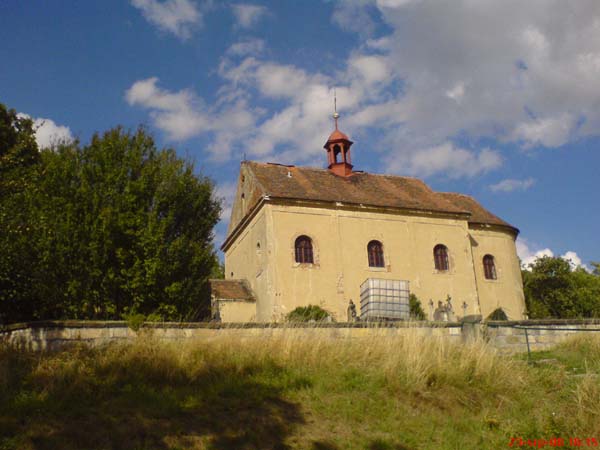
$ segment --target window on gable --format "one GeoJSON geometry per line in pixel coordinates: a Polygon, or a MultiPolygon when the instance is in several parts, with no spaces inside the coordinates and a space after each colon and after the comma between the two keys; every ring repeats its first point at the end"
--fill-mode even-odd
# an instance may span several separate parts
{"type": "Polygon", "coordinates": [[[302,235],[297,238],[295,242],[295,261],[298,263],[314,263],[312,241],[308,236],[302,235]]]}
{"type": "Polygon", "coordinates": [[[434,253],[435,269],[439,271],[449,271],[448,255],[448,251],[446,245],[439,244],[434,247],[434,253]]]}
{"type": "Polygon", "coordinates": [[[383,249],[382,243],[376,240],[374,240],[369,242],[367,247],[368,253],[368,261],[370,267],[383,267],[385,266],[384,262],[384,258],[383,249]]]}
{"type": "Polygon", "coordinates": [[[484,274],[486,279],[493,280],[497,279],[497,277],[494,258],[493,256],[488,254],[483,257],[483,262],[484,274]]]}

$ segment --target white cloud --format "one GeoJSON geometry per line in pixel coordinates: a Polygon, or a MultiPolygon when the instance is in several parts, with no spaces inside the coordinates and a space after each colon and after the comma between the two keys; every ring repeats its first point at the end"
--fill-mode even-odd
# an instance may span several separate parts
{"type": "Polygon", "coordinates": [[[203,16],[197,5],[192,0],[167,0],[163,1],[155,0],[131,0],[131,4],[140,10],[145,18],[161,30],[172,33],[181,39],[188,39],[191,35],[194,27],[201,25],[203,16]]]}
{"type": "Polygon", "coordinates": [[[268,12],[267,8],[263,6],[251,4],[240,3],[232,5],[232,10],[238,26],[242,28],[251,28],[259,22],[268,12]]]}
{"type": "Polygon", "coordinates": [[[69,127],[61,125],[58,125],[50,119],[38,118],[34,120],[34,127],[36,130],[35,135],[37,144],[41,148],[50,147],[54,144],[62,142],[69,142],[73,140],[73,137],[69,127]]]}
{"type": "Polygon", "coordinates": [[[37,144],[40,149],[51,147],[55,144],[73,141],[73,136],[69,127],[61,125],[57,125],[53,120],[46,118],[32,118],[27,114],[19,112],[18,117],[25,117],[33,120],[33,127],[35,131],[35,136],[37,144]]]}
{"type": "Polygon", "coordinates": [[[460,104],[463,97],[464,97],[465,93],[465,84],[462,82],[458,82],[453,88],[446,91],[446,96],[456,101],[456,102],[460,104]]]}
{"type": "Polygon", "coordinates": [[[147,79],[135,82],[126,92],[126,99],[129,104],[142,106],[151,110],[151,115],[155,125],[167,133],[171,140],[184,140],[210,129],[208,116],[201,110],[200,101],[191,90],[183,90],[173,93],[161,89],[157,87],[158,78],[152,77],[147,79]]]}
{"type": "Polygon", "coordinates": [[[528,189],[535,184],[535,180],[532,177],[521,180],[517,179],[505,179],[495,184],[490,185],[490,189],[494,192],[510,192],[518,190],[523,191],[528,189]]]}
{"type": "Polygon", "coordinates": [[[525,239],[519,237],[516,242],[516,247],[518,256],[520,259],[522,268],[529,269],[529,266],[534,263],[539,258],[546,257],[553,257],[554,253],[549,248],[545,248],[537,250],[530,249],[529,244],[525,239]]]}
{"type": "Polygon", "coordinates": [[[226,53],[234,56],[256,56],[260,54],[264,51],[265,45],[264,40],[255,38],[243,41],[237,42],[231,45],[226,53]]]}
{"type": "Polygon", "coordinates": [[[312,81],[310,76],[303,70],[290,65],[283,65],[272,63],[265,63],[259,65],[254,73],[248,75],[257,83],[261,93],[270,98],[297,98],[300,90],[306,87],[313,81],[317,84],[319,81],[316,76],[312,81]]]}
{"type": "Polygon", "coordinates": [[[377,6],[383,9],[386,8],[400,8],[409,5],[409,4],[417,2],[421,0],[376,0],[376,2],[377,6]]]}
{"type": "MultiPolygon", "coordinates": [[[[282,162],[302,163],[322,157],[322,146],[333,125],[330,118],[334,85],[337,89],[341,129],[359,136],[370,133],[369,150],[380,154],[390,172],[427,176],[442,174],[452,178],[478,176],[501,167],[503,158],[498,150],[461,148],[452,144],[459,137],[475,143],[481,138],[517,143],[524,147],[558,147],[581,137],[600,133],[600,48],[600,1],[584,0],[573,3],[558,0],[496,0],[440,2],[432,0],[350,0],[335,3],[333,21],[349,30],[372,24],[377,10],[390,32],[373,40],[358,30],[361,42],[331,74],[321,72],[317,65],[305,68],[263,58],[264,42],[252,39],[233,44],[221,61],[218,72],[222,82],[215,101],[209,105],[188,90],[172,91],[158,89],[152,79],[144,80],[151,94],[144,95],[143,85],[128,97],[128,102],[148,108],[156,125],[174,139],[184,139],[204,133],[213,136],[209,150],[214,157],[225,160],[237,150],[260,160],[276,158],[282,162]],[[353,18],[364,24],[351,26],[353,18]],[[247,105],[270,105],[267,109],[247,105]]],[[[266,11],[252,12],[255,5],[239,4],[231,6],[241,26],[252,26],[266,11]]],[[[504,180],[491,188],[499,192],[530,187],[529,180],[504,180]]],[[[359,140],[355,148],[361,152],[359,140]]]]}
{"type": "Polygon", "coordinates": [[[215,198],[222,202],[222,209],[220,219],[222,221],[228,222],[231,215],[232,208],[237,188],[237,183],[233,182],[218,184],[215,191],[215,198]]]}
{"type": "Polygon", "coordinates": [[[524,141],[526,146],[542,145],[546,147],[559,147],[565,144],[569,139],[571,132],[573,132],[576,122],[575,118],[569,114],[564,114],[559,117],[533,120],[517,125],[513,135],[514,139],[524,141]]]}
{"type": "MultiPolygon", "coordinates": [[[[437,145],[460,134],[518,142],[524,146],[559,147],[581,136],[598,135],[600,128],[600,111],[597,107],[600,97],[600,3],[595,0],[581,0],[574,4],[560,0],[532,0],[525,3],[519,0],[496,0],[439,2],[434,0],[374,0],[370,2],[354,0],[337,4],[333,19],[347,30],[353,30],[351,24],[341,23],[336,18],[358,16],[363,12],[378,8],[391,33],[376,40],[366,40],[366,48],[377,52],[391,71],[390,76],[402,80],[404,90],[385,102],[394,101],[402,105],[403,114],[394,127],[386,131],[392,141],[412,146],[426,134],[431,144],[437,145]]],[[[371,106],[380,99],[371,99],[371,106]]]]}
{"type": "MultiPolygon", "coordinates": [[[[600,99],[600,76],[590,76],[590,72],[600,75],[600,29],[591,18],[600,7],[588,0],[583,1],[573,8],[557,0],[549,0],[553,9],[543,6],[541,0],[532,0],[533,6],[512,0],[506,2],[459,0],[451,3],[427,0],[413,1],[350,1],[336,3],[333,21],[351,30],[346,19],[357,17],[369,18],[374,7],[393,32],[376,40],[365,40],[366,45],[351,53],[343,67],[331,79],[320,72],[254,60],[255,67],[241,75],[249,88],[257,88],[263,98],[287,100],[287,104],[269,114],[256,134],[264,155],[270,153],[289,136],[290,125],[302,118],[307,123],[322,123],[330,109],[326,97],[322,116],[315,120],[305,110],[310,89],[318,86],[323,93],[336,84],[342,113],[341,127],[356,134],[377,128],[377,141],[371,142],[374,152],[383,147],[393,170],[423,176],[443,172],[452,177],[473,176],[499,168],[502,162],[499,152],[487,149],[477,151],[454,147],[449,143],[459,135],[477,139],[482,137],[520,143],[525,148],[534,146],[559,147],[585,133],[597,133],[600,128],[600,111],[595,106],[600,99]],[[568,11],[574,22],[561,20],[568,11]],[[588,123],[593,116],[598,126],[594,129],[588,123]],[[402,89],[393,88],[396,81],[401,83],[402,89]],[[583,48],[576,46],[575,42],[584,42],[583,48]],[[575,86],[573,77],[581,83],[575,86]]],[[[324,128],[316,126],[309,135],[314,135],[324,128]]]]}
{"type": "Polygon", "coordinates": [[[567,251],[566,253],[561,256],[561,258],[567,260],[570,264],[572,270],[577,269],[575,268],[581,267],[585,269],[586,271],[590,272],[590,268],[587,265],[583,264],[581,259],[577,254],[576,252],[571,251],[567,251]]]}
{"type": "Polygon", "coordinates": [[[215,228],[214,244],[218,247],[225,241],[227,234],[227,225],[230,219],[234,200],[237,188],[237,184],[234,182],[225,182],[217,185],[213,193],[215,199],[222,202],[221,203],[222,208],[219,221],[215,228]]]}
{"type": "MultiPolygon", "coordinates": [[[[521,260],[522,268],[528,270],[530,269],[530,265],[535,263],[538,258],[547,257],[554,257],[555,255],[553,251],[548,248],[544,248],[536,250],[531,249],[529,243],[526,239],[519,237],[516,242],[517,252],[518,255],[521,260]]],[[[569,262],[572,270],[580,267],[589,272],[590,269],[587,265],[583,264],[581,258],[573,251],[568,251],[559,257],[569,262]]]]}
{"type": "MultiPolygon", "coordinates": [[[[215,139],[209,149],[217,159],[224,159],[232,152],[222,151],[241,144],[244,152],[255,159],[268,160],[277,151],[277,160],[290,163],[318,161],[323,152],[322,147],[333,126],[331,118],[334,80],[320,73],[311,73],[291,65],[284,65],[249,57],[236,63],[224,57],[218,73],[227,83],[219,92],[216,104],[203,110],[193,104],[203,104],[186,90],[175,93],[167,92],[156,87],[156,78],[139,81],[130,88],[126,95],[128,102],[150,108],[156,125],[175,139],[183,139],[208,131],[216,131],[215,139]],[[256,91],[261,98],[280,100],[284,106],[261,120],[260,111],[249,109],[244,102],[250,91],[256,91]],[[233,119],[214,112],[209,116],[209,110],[231,103],[243,99],[240,107],[230,109],[231,114],[242,116],[235,129],[222,126],[227,120],[230,125],[233,119]],[[172,119],[167,122],[164,116],[172,119]]],[[[386,124],[392,125],[406,114],[406,106],[395,100],[384,103],[371,103],[371,97],[377,98],[391,80],[390,69],[383,58],[354,54],[349,60],[342,85],[337,88],[338,106],[341,110],[350,112],[342,117],[342,127],[345,123],[351,129],[386,124]]],[[[389,171],[424,176],[443,173],[452,178],[473,177],[498,168],[503,163],[499,153],[490,149],[475,151],[457,147],[448,142],[427,147],[401,146],[391,141],[387,162],[389,171]]]]}
{"type": "MultiPolygon", "coordinates": [[[[314,155],[323,153],[322,147],[332,127],[332,121],[327,119],[333,108],[333,89],[329,78],[320,74],[310,74],[303,70],[290,65],[283,65],[271,62],[262,62],[253,58],[249,58],[233,66],[230,61],[224,61],[220,70],[222,76],[236,86],[244,90],[256,90],[262,98],[282,100],[285,106],[268,117],[249,131],[250,139],[244,141],[245,148],[249,156],[267,160],[278,146],[284,146],[288,153],[279,154],[278,159],[292,157],[288,162],[311,160],[314,155]],[[294,148],[303,151],[293,153],[294,148]]],[[[353,97],[342,87],[338,92],[348,102],[353,97]]]]}
{"type": "Polygon", "coordinates": [[[344,0],[335,3],[334,11],[332,17],[333,22],[344,29],[350,31],[357,32],[363,35],[368,36],[374,32],[376,25],[369,8],[372,2],[371,0],[344,0]]]}
{"type": "Polygon", "coordinates": [[[383,57],[374,55],[363,55],[359,54],[354,56],[349,60],[348,67],[349,72],[360,76],[365,84],[369,85],[386,81],[390,82],[391,72],[387,59],[383,57]]]}
{"type": "Polygon", "coordinates": [[[185,140],[206,133],[212,133],[214,138],[208,149],[214,160],[225,160],[229,159],[233,147],[248,138],[248,134],[253,130],[258,112],[250,110],[242,95],[230,90],[220,91],[219,96],[227,99],[208,106],[189,89],[183,89],[177,92],[168,91],[157,86],[158,77],[151,77],[134,83],[125,93],[126,101],[131,105],[140,106],[150,110],[150,114],[155,126],[167,134],[168,138],[175,141],[185,140]]]}
{"type": "Polygon", "coordinates": [[[444,172],[449,178],[473,177],[497,168],[503,163],[499,153],[489,149],[485,149],[479,152],[470,151],[462,148],[456,147],[451,143],[447,142],[436,147],[408,152],[405,157],[400,159],[396,157],[388,162],[388,169],[425,177],[444,172]]]}

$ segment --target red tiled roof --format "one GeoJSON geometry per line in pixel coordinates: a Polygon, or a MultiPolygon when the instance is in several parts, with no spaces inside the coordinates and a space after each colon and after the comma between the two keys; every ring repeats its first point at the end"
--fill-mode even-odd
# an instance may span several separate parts
{"type": "Polygon", "coordinates": [[[397,208],[456,214],[468,214],[468,210],[458,206],[439,195],[422,181],[416,178],[355,172],[349,177],[336,176],[328,170],[305,167],[288,166],[276,164],[251,162],[242,163],[248,165],[263,190],[262,194],[280,198],[344,203],[371,206],[397,208]]]}
{"type": "Polygon", "coordinates": [[[456,193],[438,193],[437,195],[442,197],[453,203],[454,205],[470,212],[471,214],[468,223],[497,225],[511,228],[518,232],[518,229],[487,210],[478,202],[472,197],[467,195],[456,193]]]}
{"type": "Polygon", "coordinates": [[[345,140],[350,141],[349,137],[345,134],[337,129],[330,134],[330,135],[328,139],[328,143],[329,141],[340,140],[345,140]]]}
{"type": "Polygon", "coordinates": [[[211,291],[211,295],[218,299],[228,300],[249,301],[256,301],[251,290],[243,280],[234,280],[212,279],[209,280],[211,291]]]}

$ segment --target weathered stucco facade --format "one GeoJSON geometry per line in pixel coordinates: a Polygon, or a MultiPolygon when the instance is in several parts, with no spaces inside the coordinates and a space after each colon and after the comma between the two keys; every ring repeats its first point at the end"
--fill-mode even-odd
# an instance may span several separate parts
{"type": "Polygon", "coordinates": [[[223,245],[226,280],[244,280],[254,293],[255,303],[214,302],[222,321],[280,321],[296,307],[316,304],[331,312],[336,320],[346,321],[346,312],[350,299],[358,306],[360,302],[360,285],[368,278],[409,280],[411,292],[419,297],[426,312],[430,309],[430,301],[436,303],[451,296],[456,316],[479,314],[485,316],[501,307],[510,319],[522,320],[525,310],[522,283],[515,243],[518,230],[482,208],[473,198],[456,194],[436,193],[418,179],[352,172],[350,164],[344,163],[347,174],[340,175],[331,169],[327,170],[250,162],[242,162],[227,238],[223,245]],[[295,244],[300,236],[308,236],[312,245],[311,263],[297,262],[295,244]],[[370,267],[366,246],[372,241],[380,242],[383,250],[384,267],[370,267]],[[447,248],[448,270],[436,270],[433,248],[440,243],[447,248]],[[483,257],[492,254],[495,272],[491,278],[484,273],[483,257]]]}

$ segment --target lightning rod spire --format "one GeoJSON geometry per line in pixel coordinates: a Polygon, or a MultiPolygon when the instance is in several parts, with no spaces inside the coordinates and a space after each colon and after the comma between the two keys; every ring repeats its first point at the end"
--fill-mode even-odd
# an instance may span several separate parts
{"type": "Polygon", "coordinates": [[[334,112],[333,116],[335,123],[335,128],[337,131],[338,127],[338,119],[340,115],[339,114],[337,111],[337,100],[336,89],[334,86],[334,112]]]}

